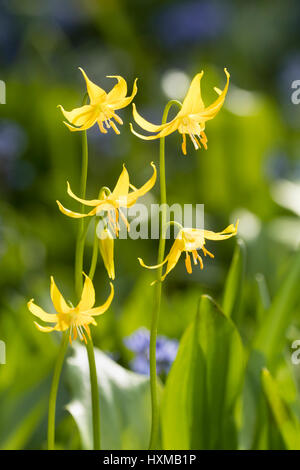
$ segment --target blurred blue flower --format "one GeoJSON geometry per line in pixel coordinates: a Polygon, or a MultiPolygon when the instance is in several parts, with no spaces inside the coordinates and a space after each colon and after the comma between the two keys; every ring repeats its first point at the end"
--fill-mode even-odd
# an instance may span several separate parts
{"type": "Polygon", "coordinates": [[[24,152],[27,144],[27,136],[23,128],[16,122],[9,120],[0,120],[0,182],[7,185],[12,188],[24,190],[32,181],[34,176],[34,169],[30,162],[22,160],[20,158],[24,152]]]}
{"type": "Polygon", "coordinates": [[[156,21],[162,37],[165,43],[169,46],[184,42],[192,42],[203,39],[213,39],[221,33],[226,22],[224,17],[225,13],[224,5],[219,2],[216,4],[206,1],[192,1],[190,2],[181,2],[166,8],[156,21]]]}
{"type": "Polygon", "coordinates": [[[70,32],[83,25],[88,23],[89,19],[89,15],[85,9],[81,7],[80,3],[76,2],[72,0],[64,0],[64,3],[60,0],[53,0],[49,2],[44,5],[46,15],[53,18],[65,31],[70,32]]]}
{"type": "MultiPolygon", "coordinates": [[[[130,336],[124,339],[124,343],[126,347],[136,354],[134,359],[130,363],[131,369],[138,373],[149,375],[149,358],[150,332],[145,328],[141,328],[137,330],[130,336]]],[[[178,348],[178,341],[170,339],[164,336],[158,336],[156,346],[157,374],[167,374],[176,356],[178,348]]]]}
{"type": "Polygon", "coordinates": [[[7,2],[2,2],[1,6],[0,25],[0,54],[1,52],[0,61],[1,65],[10,63],[14,61],[17,56],[22,41],[23,29],[24,29],[18,17],[14,16],[14,15],[10,10],[9,5],[10,4],[6,5],[7,2]]]}
{"type": "Polygon", "coordinates": [[[131,369],[135,372],[144,375],[150,375],[150,369],[149,360],[146,356],[138,355],[130,362],[131,369]]]}
{"type": "Polygon", "coordinates": [[[26,143],[26,137],[25,133],[23,129],[20,125],[13,121],[7,120],[0,120],[0,160],[13,160],[19,157],[23,151],[26,143]]]}
{"type": "Polygon", "coordinates": [[[285,152],[279,150],[274,152],[272,152],[266,156],[265,163],[265,173],[267,178],[272,180],[282,178],[289,178],[291,171],[291,163],[287,156],[285,152]]]}
{"type": "Polygon", "coordinates": [[[142,354],[149,349],[150,341],[150,335],[149,331],[145,328],[141,328],[137,330],[130,336],[124,339],[124,343],[128,349],[137,354],[142,354]]]}
{"type": "Polygon", "coordinates": [[[286,56],[285,57],[282,64],[281,63],[280,72],[278,78],[278,85],[281,92],[286,96],[287,92],[290,99],[291,89],[291,85],[294,80],[300,80],[300,53],[296,53],[292,53],[286,56]]]}

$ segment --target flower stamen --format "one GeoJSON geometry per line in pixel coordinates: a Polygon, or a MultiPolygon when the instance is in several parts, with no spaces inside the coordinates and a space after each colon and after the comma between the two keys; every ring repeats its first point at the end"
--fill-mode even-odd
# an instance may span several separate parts
{"type": "Polygon", "coordinates": [[[191,139],[194,146],[195,150],[198,150],[199,148],[198,142],[197,141],[194,135],[194,133],[193,135],[190,131],[189,134],[189,135],[191,139]]]}
{"type": "Polygon", "coordinates": [[[209,257],[214,258],[214,255],[210,252],[209,252],[203,245],[202,250],[204,254],[204,256],[208,255],[209,257]]]}
{"type": "Polygon", "coordinates": [[[182,135],[183,139],[182,144],[182,151],[185,156],[187,154],[186,149],[186,135],[184,132],[182,135]]]}
{"type": "Polygon", "coordinates": [[[192,273],[192,269],[190,256],[188,252],[186,252],[186,255],[185,264],[187,272],[190,274],[192,273]]]}
{"type": "Polygon", "coordinates": [[[110,119],[110,124],[112,128],[115,132],[118,136],[120,133],[119,129],[117,127],[113,121],[111,120],[110,119]]]}
{"type": "Polygon", "coordinates": [[[98,122],[99,128],[102,133],[107,133],[107,131],[104,127],[103,125],[103,121],[99,119],[98,122]]]}

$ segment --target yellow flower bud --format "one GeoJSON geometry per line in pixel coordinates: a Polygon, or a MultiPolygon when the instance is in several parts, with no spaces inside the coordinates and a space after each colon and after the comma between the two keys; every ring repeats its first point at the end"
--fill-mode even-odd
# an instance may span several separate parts
{"type": "Polygon", "coordinates": [[[102,258],[109,277],[109,278],[113,280],[115,279],[114,258],[114,238],[108,228],[104,228],[100,233],[99,242],[99,247],[102,258]]]}

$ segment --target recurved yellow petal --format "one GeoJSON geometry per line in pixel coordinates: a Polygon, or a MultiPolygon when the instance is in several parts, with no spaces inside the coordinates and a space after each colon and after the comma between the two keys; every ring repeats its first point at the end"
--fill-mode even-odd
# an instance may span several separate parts
{"type": "Polygon", "coordinates": [[[105,303],[101,306],[90,309],[84,312],[85,314],[94,317],[92,316],[97,316],[102,314],[106,312],[108,308],[109,308],[114,296],[114,287],[112,283],[110,283],[110,285],[111,291],[109,296],[105,303]]]}
{"type": "Polygon", "coordinates": [[[168,257],[168,261],[166,269],[166,271],[162,277],[161,280],[163,281],[171,270],[175,267],[181,255],[182,251],[182,240],[178,239],[176,239],[169,253],[168,257]]]}
{"type": "Polygon", "coordinates": [[[204,73],[202,70],[201,73],[196,74],[192,81],[189,89],[185,98],[183,102],[182,107],[179,113],[180,115],[193,114],[201,112],[204,108],[204,104],[202,99],[200,85],[201,80],[204,73]]]}
{"type": "Polygon", "coordinates": [[[79,67],[79,69],[83,75],[84,78],[86,83],[87,89],[88,94],[90,99],[90,104],[96,104],[103,100],[106,96],[107,95],[105,91],[101,88],[92,82],[87,76],[85,72],[82,68],[79,67]]]}
{"type": "Polygon", "coordinates": [[[46,322],[55,323],[58,321],[58,316],[55,314],[51,314],[46,312],[41,308],[34,303],[34,299],[31,299],[27,304],[27,306],[31,313],[42,320],[46,322]]]}
{"type": "Polygon", "coordinates": [[[129,190],[129,177],[128,172],[125,166],[126,165],[123,165],[123,169],[115,187],[110,197],[110,199],[114,199],[116,200],[120,198],[120,197],[125,198],[126,198],[129,190]]]}
{"type": "Polygon", "coordinates": [[[90,309],[92,308],[95,303],[95,292],[92,281],[91,280],[84,272],[85,280],[84,284],[80,301],[77,306],[77,307],[80,311],[85,312],[90,309]]]}
{"type": "Polygon", "coordinates": [[[53,276],[51,276],[50,294],[55,310],[59,313],[66,313],[70,311],[71,309],[66,302],[63,296],[57,287],[55,282],[53,276]]]}
{"type": "Polygon", "coordinates": [[[116,78],[118,82],[107,95],[107,102],[112,105],[112,104],[117,102],[126,97],[127,91],[127,85],[126,81],[123,77],[116,75],[117,76],[112,75],[114,76],[106,76],[109,78],[116,78]]]}
{"type": "MultiPolygon", "coordinates": [[[[36,322],[34,322],[35,325],[39,331],[44,332],[60,331],[64,331],[59,329],[58,325],[54,326],[55,327],[45,326],[40,325],[36,322]]],[[[64,328],[67,329],[67,328],[68,327],[64,328]]]]}
{"type": "Polygon", "coordinates": [[[224,69],[227,79],[226,84],[221,94],[219,94],[220,90],[217,89],[217,94],[218,92],[219,96],[215,101],[215,102],[201,111],[192,115],[192,118],[196,120],[197,121],[206,121],[212,119],[213,119],[223,106],[227,92],[228,91],[230,75],[226,68],[224,69]]]}
{"type": "Polygon", "coordinates": [[[73,132],[86,130],[90,128],[96,123],[98,118],[98,114],[87,120],[85,124],[84,124],[80,127],[75,127],[67,122],[65,121],[63,121],[66,126],[69,130],[73,132]]]}
{"type": "Polygon", "coordinates": [[[162,263],[152,266],[146,265],[142,259],[138,258],[139,263],[144,267],[148,269],[156,269],[162,267],[166,262],[167,264],[166,273],[162,276],[161,280],[163,281],[169,272],[174,268],[178,261],[182,252],[183,248],[183,243],[182,239],[177,238],[174,242],[169,253],[166,257],[162,263]]]}
{"type": "Polygon", "coordinates": [[[133,90],[131,95],[127,97],[125,97],[116,102],[115,106],[114,104],[114,109],[121,109],[127,106],[131,103],[137,92],[137,87],[136,82],[137,84],[137,79],[135,79],[133,87],[133,90]]]}
{"type": "Polygon", "coordinates": [[[176,118],[165,125],[162,129],[158,134],[154,135],[147,136],[140,134],[134,130],[132,125],[130,122],[130,128],[133,134],[142,139],[147,140],[153,140],[159,138],[168,136],[170,134],[178,129],[179,125],[179,121],[176,116],[176,118]]]}
{"type": "Polygon", "coordinates": [[[220,232],[216,232],[205,230],[204,231],[204,235],[205,239],[214,240],[222,240],[227,239],[237,234],[238,222],[238,219],[235,225],[231,224],[222,231],[220,232]]]}
{"type": "Polygon", "coordinates": [[[145,119],[137,112],[136,106],[133,102],[132,106],[133,108],[133,116],[136,123],[143,129],[150,132],[158,132],[160,131],[169,125],[169,123],[158,125],[153,124],[148,121],[145,119]]]}
{"type": "Polygon", "coordinates": [[[153,169],[153,174],[149,180],[140,188],[135,190],[127,195],[127,207],[129,207],[136,203],[137,199],[145,194],[152,189],[152,188],[155,184],[157,176],[156,165],[152,162],[151,161],[151,165],[153,169]]]}
{"type": "Polygon", "coordinates": [[[74,194],[71,189],[69,182],[67,182],[67,192],[72,198],[85,205],[90,206],[96,206],[102,201],[98,199],[88,200],[82,199],[74,194]]]}
{"type": "Polygon", "coordinates": [[[85,105],[78,108],[76,108],[70,111],[66,111],[63,107],[62,105],[58,105],[58,107],[62,112],[65,118],[72,124],[79,127],[82,126],[92,119],[95,115],[95,108],[89,105],[85,105]]]}
{"type": "Polygon", "coordinates": [[[96,208],[86,214],[78,213],[70,210],[66,208],[57,200],[57,204],[61,212],[66,215],[73,218],[81,218],[91,216],[96,214],[96,208]]]}
{"type": "Polygon", "coordinates": [[[141,266],[148,269],[156,269],[162,266],[168,261],[169,257],[169,255],[167,255],[165,259],[162,263],[155,265],[149,266],[151,265],[146,265],[143,260],[142,258],[138,258],[138,260],[141,266]]]}

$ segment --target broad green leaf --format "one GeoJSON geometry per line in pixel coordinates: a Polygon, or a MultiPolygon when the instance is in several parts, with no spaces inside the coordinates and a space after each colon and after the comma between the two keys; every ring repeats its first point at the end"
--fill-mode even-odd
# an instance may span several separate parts
{"type": "MultiPolygon", "coordinates": [[[[150,387],[148,377],[131,372],[123,368],[95,347],[95,353],[100,397],[101,427],[101,449],[145,449],[148,445],[150,429],[150,387]]],[[[86,349],[77,343],[74,347],[74,355],[67,360],[67,377],[70,387],[71,402],[66,406],[78,426],[84,449],[93,449],[91,398],[89,370],[86,349]]]]}
{"type": "Polygon", "coordinates": [[[246,249],[245,244],[242,239],[238,239],[229,271],[226,281],[225,285],[223,303],[223,311],[225,315],[232,318],[236,322],[238,318],[243,286],[245,274],[246,253],[246,249]]]}
{"type": "Polygon", "coordinates": [[[280,432],[287,449],[292,450],[300,450],[300,423],[288,405],[281,396],[276,382],[272,377],[267,369],[263,369],[262,374],[262,382],[264,393],[270,407],[272,414],[280,432]]]}
{"type": "Polygon", "coordinates": [[[288,273],[272,303],[257,333],[253,343],[254,348],[264,353],[268,364],[276,358],[276,355],[281,353],[284,341],[286,329],[290,323],[294,308],[297,301],[300,297],[299,283],[300,279],[300,249],[295,256],[288,273]]]}
{"type": "Polygon", "coordinates": [[[244,371],[244,351],[240,337],[234,325],[221,311],[211,298],[207,296],[202,296],[195,320],[189,325],[182,338],[177,356],[168,377],[163,397],[162,416],[162,432],[164,449],[213,449],[236,448],[236,425],[234,417],[238,396],[241,390],[244,371]]]}

